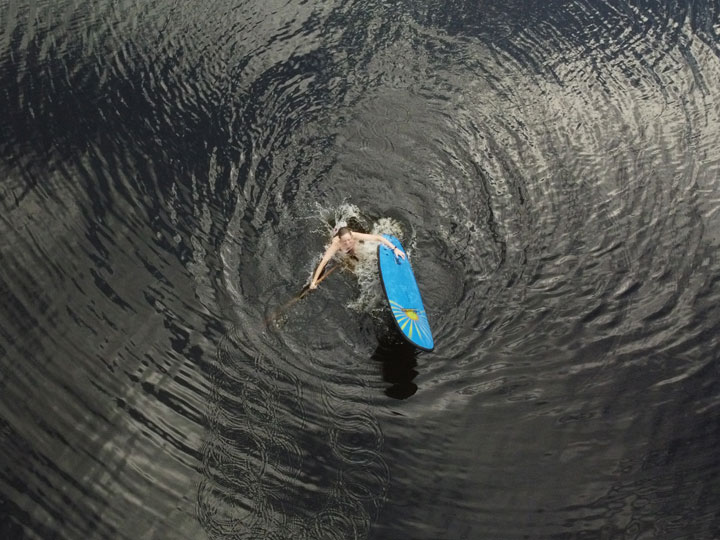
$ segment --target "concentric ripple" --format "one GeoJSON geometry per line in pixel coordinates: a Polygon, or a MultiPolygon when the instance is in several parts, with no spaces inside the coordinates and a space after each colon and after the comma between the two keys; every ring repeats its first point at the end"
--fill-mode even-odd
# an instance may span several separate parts
{"type": "Polygon", "coordinates": [[[0,108],[3,112],[0,170],[0,452],[0,538],[354,538],[717,538],[720,281],[720,7],[713,1],[562,0],[509,2],[342,0],[269,2],[6,0],[0,20],[0,108]],[[412,259],[437,344],[433,355],[402,346],[387,317],[371,246],[308,294],[301,294],[338,221],[344,218],[359,229],[398,235],[412,259]]]}
{"type": "Polygon", "coordinates": [[[213,537],[223,538],[228,535],[287,538],[303,532],[309,538],[330,538],[340,534],[345,538],[365,538],[372,519],[382,504],[389,477],[382,455],[383,437],[376,420],[367,408],[345,405],[345,398],[326,388],[305,388],[282,358],[260,356],[248,358],[244,333],[235,331],[228,334],[219,347],[218,368],[211,418],[212,432],[204,453],[205,477],[199,492],[200,516],[205,528],[213,537]],[[321,398],[321,408],[315,400],[321,398]]]}

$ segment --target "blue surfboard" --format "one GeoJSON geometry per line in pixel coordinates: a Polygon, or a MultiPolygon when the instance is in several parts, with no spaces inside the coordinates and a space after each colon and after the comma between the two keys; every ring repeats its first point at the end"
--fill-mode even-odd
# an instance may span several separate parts
{"type": "MultiPolygon", "coordinates": [[[[378,245],[378,258],[381,281],[395,321],[400,332],[406,340],[422,350],[431,351],[434,347],[433,337],[417,283],[408,258],[396,257],[391,249],[383,245],[378,245]]],[[[395,236],[384,234],[383,236],[405,253],[400,242],[395,236]]]]}

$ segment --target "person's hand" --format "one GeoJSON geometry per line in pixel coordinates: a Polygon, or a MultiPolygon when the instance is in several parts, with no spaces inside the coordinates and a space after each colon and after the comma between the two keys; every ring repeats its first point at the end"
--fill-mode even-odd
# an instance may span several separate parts
{"type": "Polygon", "coordinates": [[[401,252],[403,251],[396,247],[395,246],[394,251],[395,255],[401,257],[399,258],[405,259],[406,257],[405,253],[401,252]]]}
{"type": "Polygon", "coordinates": [[[313,290],[317,289],[318,283],[314,281],[312,281],[309,286],[310,291],[311,290],[313,290]]]}

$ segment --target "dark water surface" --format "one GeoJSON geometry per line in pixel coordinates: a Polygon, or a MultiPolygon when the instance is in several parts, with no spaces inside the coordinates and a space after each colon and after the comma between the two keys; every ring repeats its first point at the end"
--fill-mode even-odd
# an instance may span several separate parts
{"type": "Polygon", "coordinates": [[[720,539],[720,31],[720,1],[315,1],[0,1],[0,288],[0,537],[55,539],[597,539],[720,539]],[[396,231],[410,252],[436,336],[436,352],[419,353],[398,343],[383,311],[371,255],[353,274],[337,271],[307,298],[289,303],[306,283],[336,221],[342,218],[368,230],[396,231]]]}

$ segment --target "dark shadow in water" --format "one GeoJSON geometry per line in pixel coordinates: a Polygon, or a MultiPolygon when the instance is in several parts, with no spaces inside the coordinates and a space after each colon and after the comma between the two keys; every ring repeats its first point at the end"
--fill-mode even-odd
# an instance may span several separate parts
{"type": "Polygon", "coordinates": [[[380,340],[376,349],[370,359],[381,362],[383,380],[392,385],[384,391],[387,396],[397,399],[406,399],[415,394],[418,387],[413,381],[418,372],[414,369],[417,365],[417,357],[418,351],[415,347],[404,341],[398,336],[389,336],[380,340]]]}

